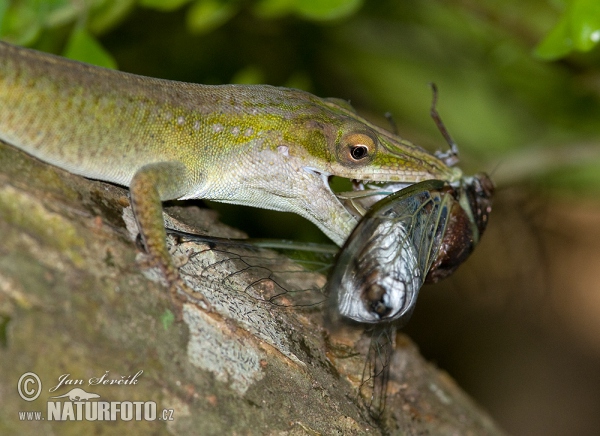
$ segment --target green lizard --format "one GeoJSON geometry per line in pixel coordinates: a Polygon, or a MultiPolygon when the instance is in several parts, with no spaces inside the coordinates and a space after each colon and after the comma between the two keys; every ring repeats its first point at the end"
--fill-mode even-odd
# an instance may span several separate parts
{"type": "Polygon", "coordinates": [[[170,285],[178,282],[178,272],[167,249],[161,202],[166,200],[199,198],[296,213],[310,220],[338,245],[342,244],[356,224],[356,219],[342,204],[329,187],[328,176],[376,182],[416,182],[427,179],[458,180],[462,173],[419,147],[374,125],[357,115],[350,105],[341,100],[320,98],[304,91],[263,85],[250,86],[238,85],[209,86],[149,78],[92,66],[0,42],[0,139],[44,161],[76,174],[129,187],[132,206],[145,247],[154,263],[160,267],[170,285]]]}

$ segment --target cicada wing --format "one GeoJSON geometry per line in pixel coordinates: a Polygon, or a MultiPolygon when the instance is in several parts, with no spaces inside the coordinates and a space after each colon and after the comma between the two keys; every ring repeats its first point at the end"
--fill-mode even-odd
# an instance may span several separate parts
{"type": "Polygon", "coordinates": [[[442,191],[429,191],[421,193],[417,196],[407,200],[407,203],[412,203],[406,212],[414,210],[407,234],[413,245],[417,254],[419,272],[423,280],[429,271],[436,257],[442,241],[448,222],[450,215],[450,211],[453,199],[451,195],[447,194],[442,191]],[[415,203],[420,202],[420,205],[415,203]]]}
{"type": "Polygon", "coordinates": [[[396,330],[394,326],[389,324],[371,326],[371,339],[365,365],[363,369],[362,380],[359,389],[359,399],[368,411],[370,416],[376,420],[380,420],[383,416],[385,410],[390,369],[390,364],[393,351],[393,345],[395,342],[396,330]]]}
{"type": "Polygon", "coordinates": [[[340,315],[358,322],[373,323],[407,320],[413,310],[417,295],[426,275],[434,260],[443,236],[448,218],[450,200],[443,190],[444,182],[433,180],[416,184],[388,196],[374,205],[358,224],[340,251],[329,282],[330,296],[329,314],[332,319],[340,315]]]}
{"type": "Polygon", "coordinates": [[[180,270],[182,276],[194,277],[198,282],[233,293],[243,294],[266,306],[285,308],[308,308],[322,305],[325,300],[325,282],[324,277],[332,263],[333,251],[318,247],[303,247],[299,244],[278,243],[261,240],[255,244],[250,240],[232,240],[207,236],[188,234],[169,230],[180,239],[180,245],[188,246],[190,252],[188,262],[180,270]],[[273,245],[277,250],[266,248],[273,245]],[[285,251],[286,256],[279,253],[285,251]],[[311,250],[319,251],[314,254],[311,250]]]}
{"type": "Polygon", "coordinates": [[[353,320],[372,324],[371,340],[359,391],[359,396],[372,417],[378,420],[382,419],[385,408],[391,357],[394,350],[395,330],[408,320],[414,308],[420,288],[436,256],[446,228],[452,199],[443,189],[445,183],[438,181],[429,181],[416,184],[389,196],[375,204],[358,225],[340,252],[329,283],[331,292],[329,310],[330,317],[337,312],[343,316],[354,314],[353,320]],[[397,305],[392,315],[386,320],[369,310],[369,296],[364,294],[373,289],[373,283],[384,288],[384,292],[397,292],[398,297],[389,296],[390,306],[397,305]]]}

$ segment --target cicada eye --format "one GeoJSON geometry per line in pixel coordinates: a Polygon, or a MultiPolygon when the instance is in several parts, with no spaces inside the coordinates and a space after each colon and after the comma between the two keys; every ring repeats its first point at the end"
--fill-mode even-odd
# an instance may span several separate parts
{"type": "Polygon", "coordinates": [[[495,187],[488,175],[484,173],[477,173],[479,174],[465,180],[464,187],[464,194],[468,202],[468,206],[470,209],[472,222],[477,228],[478,233],[474,236],[476,242],[481,238],[487,226],[489,216],[492,206],[492,198],[494,193],[495,187]]]}
{"type": "Polygon", "coordinates": [[[338,156],[342,162],[351,165],[362,165],[371,161],[375,154],[376,148],[376,141],[373,136],[365,133],[352,133],[344,136],[338,145],[338,156]]]}

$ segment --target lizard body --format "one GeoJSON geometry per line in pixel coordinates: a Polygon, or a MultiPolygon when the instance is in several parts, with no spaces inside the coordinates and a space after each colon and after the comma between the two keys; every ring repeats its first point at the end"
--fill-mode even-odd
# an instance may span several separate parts
{"type": "Polygon", "coordinates": [[[265,85],[200,85],[144,77],[96,67],[0,42],[0,139],[46,162],[80,175],[129,187],[134,211],[143,240],[150,255],[162,268],[169,282],[176,280],[177,273],[166,247],[161,200],[200,198],[297,213],[313,222],[338,245],[342,244],[357,221],[330,190],[327,180],[330,175],[359,180],[387,182],[394,181],[410,183],[428,179],[459,180],[461,173],[419,147],[364,120],[349,107],[332,99],[323,99],[302,91],[265,85]]]}

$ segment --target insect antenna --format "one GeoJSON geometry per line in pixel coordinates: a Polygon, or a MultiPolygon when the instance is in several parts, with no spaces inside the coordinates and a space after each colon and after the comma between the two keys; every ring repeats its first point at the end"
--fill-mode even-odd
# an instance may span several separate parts
{"type": "Polygon", "coordinates": [[[441,159],[449,166],[455,166],[459,161],[459,152],[458,147],[446,128],[436,108],[438,95],[438,90],[435,83],[431,82],[430,85],[433,93],[430,114],[440,132],[450,147],[450,151],[444,152],[436,151],[435,156],[441,159]]]}

